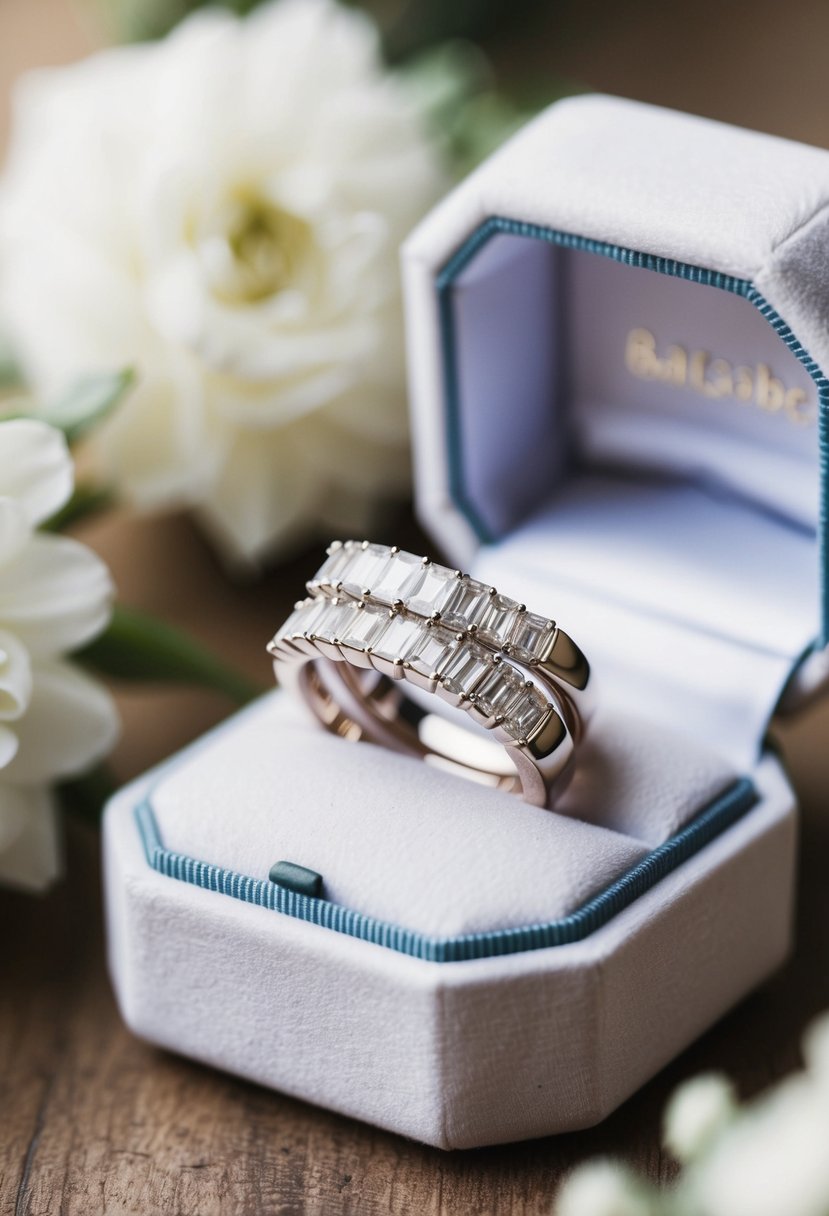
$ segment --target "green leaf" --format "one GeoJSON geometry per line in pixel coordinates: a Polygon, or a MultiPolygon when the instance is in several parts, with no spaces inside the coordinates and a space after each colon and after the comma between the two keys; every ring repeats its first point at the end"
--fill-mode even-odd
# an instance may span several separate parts
{"type": "Polygon", "coordinates": [[[439,134],[451,120],[459,106],[465,105],[471,97],[492,86],[492,70],[489,60],[482,50],[473,44],[461,41],[454,41],[420,53],[399,70],[398,74],[426,120],[439,134]]]}
{"type": "Polygon", "coordinates": [[[134,373],[130,368],[112,373],[100,373],[80,378],[59,401],[38,411],[38,417],[65,432],[68,442],[74,442],[111,412],[117,405],[134,382],[134,373]]]}
{"type": "Polygon", "coordinates": [[[262,693],[264,689],[229,667],[188,635],[148,614],[119,604],[106,631],[75,656],[86,666],[104,675],[123,680],[162,683],[190,684],[207,687],[220,692],[237,704],[244,705],[262,693]]]}
{"type": "Polygon", "coordinates": [[[532,117],[532,113],[521,109],[509,98],[502,93],[490,90],[474,97],[458,110],[448,130],[451,141],[456,169],[462,175],[470,171],[482,162],[513,135],[532,117]]]}
{"type": "MultiPolygon", "coordinates": [[[[503,37],[508,30],[515,27],[525,30],[536,12],[543,9],[543,0],[348,0],[350,7],[366,9],[379,26],[387,56],[393,63],[402,62],[426,47],[453,37],[503,37]]],[[[104,19],[117,38],[127,41],[161,38],[190,13],[206,6],[216,7],[216,0],[98,0],[104,19]]],[[[242,15],[254,10],[264,0],[218,0],[223,7],[242,15]]]]}
{"type": "Polygon", "coordinates": [[[53,516],[40,526],[44,531],[61,532],[83,520],[112,506],[116,500],[114,492],[110,487],[84,483],[77,484],[70,500],[53,516]]]}
{"type": "Polygon", "coordinates": [[[522,87],[521,98],[498,87],[491,62],[480,47],[464,41],[453,41],[420,53],[398,72],[436,140],[442,143],[453,172],[460,177],[480,163],[545,105],[575,90],[571,84],[554,78],[546,79],[543,89],[522,87]]]}

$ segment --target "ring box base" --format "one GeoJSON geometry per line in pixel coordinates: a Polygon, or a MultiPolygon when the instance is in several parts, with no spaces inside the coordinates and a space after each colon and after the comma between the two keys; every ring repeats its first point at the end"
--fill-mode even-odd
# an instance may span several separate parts
{"type": "MultiPolygon", "coordinates": [[[[341,1113],[442,1148],[466,1148],[579,1129],[600,1121],[779,965],[789,950],[796,827],[793,796],[777,761],[769,755],[752,775],[759,801],[732,826],[596,931],[571,944],[463,962],[430,962],[157,872],[149,865],[135,813],[151,787],[164,788],[164,769],[121,790],[107,809],[104,841],[110,968],[120,1009],[130,1029],[150,1042],[341,1113]]],[[[252,739],[278,739],[294,709],[275,691],[171,763],[174,770],[190,762],[177,796],[202,799],[198,756],[221,746],[222,765],[249,771],[252,739]]],[[[257,838],[265,874],[278,845],[257,838]]],[[[358,827],[356,803],[342,807],[345,826],[358,827]]],[[[245,826],[244,806],[232,816],[240,831],[245,826]]],[[[295,727],[294,750],[299,734],[317,729],[303,723],[295,727]]],[[[371,764],[371,747],[353,748],[371,764]]],[[[283,808],[301,819],[303,804],[283,808]]]]}

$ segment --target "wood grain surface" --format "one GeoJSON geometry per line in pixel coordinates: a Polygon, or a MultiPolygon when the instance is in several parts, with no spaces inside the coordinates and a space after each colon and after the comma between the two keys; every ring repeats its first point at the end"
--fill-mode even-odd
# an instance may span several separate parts
{"type": "MultiPolygon", "coordinates": [[[[574,1164],[598,1153],[622,1157],[654,1178],[670,1179],[673,1166],[660,1150],[660,1122],[666,1099],[680,1081],[703,1070],[725,1069],[748,1096],[798,1064],[801,1031],[814,1014],[829,1006],[829,799],[829,706],[779,731],[804,806],[797,949],[790,963],[600,1127],[580,1134],[501,1148],[447,1155],[341,1118],[156,1050],[130,1036],[118,1018],[104,966],[97,837],[89,827],[71,823],[67,833],[67,878],[42,900],[0,892],[0,1213],[18,1214],[291,1213],[549,1213],[557,1186],[574,1164]]],[[[586,4],[568,0],[552,6],[533,39],[504,41],[494,50],[505,67],[523,66],[527,75],[553,69],[594,86],[829,145],[829,79],[824,60],[829,38],[829,7],[816,3],[685,3],[586,4]]],[[[122,598],[186,626],[255,678],[270,679],[261,645],[317,559],[311,554],[250,587],[230,584],[187,520],[136,521],[122,514],[87,529],[84,536],[112,565],[122,598]]],[[[200,733],[229,710],[219,698],[191,691],[119,691],[125,732],[115,760],[120,778],[127,778],[200,733]]],[[[0,141],[9,81],[28,64],[73,58],[98,40],[98,31],[63,0],[0,0],[0,141]]],[[[395,541],[412,526],[404,518],[389,521],[388,534],[395,541]]]]}

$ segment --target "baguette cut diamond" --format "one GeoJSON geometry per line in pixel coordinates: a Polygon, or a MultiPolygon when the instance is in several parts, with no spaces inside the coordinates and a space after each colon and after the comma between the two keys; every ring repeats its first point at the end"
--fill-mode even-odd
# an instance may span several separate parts
{"type": "Polygon", "coordinates": [[[533,686],[525,688],[508,710],[504,724],[505,730],[517,741],[524,741],[530,737],[546,716],[550,709],[546,700],[538,688],[533,686]]]}
{"type": "Polygon", "coordinates": [[[493,665],[493,669],[475,690],[475,700],[479,709],[489,717],[507,717],[510,708],[524,688],[524,680],[518,672],[504,662],[493,665]]]}
{"type": "Polygon", "coordinates": [[[331,601],[326,599],[309,599],[303,604],[304,613],[303,618],[297,621],[295,627],[296,631],[303,634],[307,637],[313,633],[315,627],[328,613],[331,607],[331,601]]]}
{"type": "Polygon", "coordinates": [[[383,632],[379,640],[371,649],[374,654],[393,663],[405,659],[417,636],[424,627],[422,622],[399,615],[395,615],[390,618],[387,628],[383,632]]]}
{"type": "Polygon", "coordinates": [[[448,600],[442,616],[445,624],[451,627],[466,630],[477,624],[491,596],[491,588],[473,579],[465,577],[457,581],[454,591],[448,600]]]}
{"type": "Polygon", "coordinates": [[[495,665],[493,657],[482,647],[473,641],[467,640],[460,645],[442,674],[442,683],[446,689],[458,696],[469,696],[483,677],[487,675],[495,665]]]}
{"type": "Polygon", "coordinates": [[[517,602],[504,596],[496,594],[489,596],[480,613],[477,622],[478,637],[487,643],[500,649],[506,644],[511,632],[518,613],[519,606],[517,602]]]}
{"type": "Polygon", "coordinates": [[[375,584],[379,583],[391,556],[388,547],[375,544],[348,546],[349,561],[341,576],[343,590],[349,595],[360,599],[365,590],[371,590],[375,584]]]}
{"type": "Polygon", "coordinates": [[[330,547],[330,551],[325,561],[314,576],[312,582],[333,588],[337,586],[344,571],[349,566],[351,550],[347,545],[336,543],[330,547]]]}
{"type": "Polygon", "coordinates": [[[307,633],[312,633],[314,637],[323,641],[332,642],[338,639],[341,630],[346,620],[343,603],[335,600],[327,603],[324,611],[314,618],[312,625],[307,629],[307,633]]]}
{"type": "Polygon", "coordinates": [[[359,650],[366,650],[372,647],[379,640],[391,621],[390,615],[384,611],[379,611],[366,607],[355,607],[351,609],[349,622],[343,627],[340,639],[341,643],[359,650]]]}
{"type": "Polygon", "coordinates": [[[425,677],[440,676],[442,670],[458,645],[457,638],[448,630],[428,625],[422,627],[405,657],[408,664],[425,677]]]}
{"type": "Polygon", "coordinates": [[[459,578],[457,572],[442,566],[431,563],[423,568],[423,576],[416,589],[406,592],[407,606],[410,611],[427,617],[436,614],[443,615],[444,610],[459,584],[459,578]]]}
{"type": "Polygon", "coordinates": [[[380,574],[369,584],[373,599],[390,606],[400,601],[406,601],[408,597],[417,591],[422,581],[425,570],[422,559],[410,553],[400,551],[390,554],[389,560],[380,574]]]}
{"type": "Polygon", "coordinates": [[[304,622],[307,615],[307,611],[308,601],[302,601],[295,609],[287,619],[274,637],[273,642],[275,643],[282,639],[301,634],[305,627],[304,622]]]}
{"type": "Polygon", "coordinates": [[[508,644],[510,651],[521,661],[531,663],[541,658],[554,631],[554,625],[548,618],[528,612],[519,614],[513,625],[508,644]]]}

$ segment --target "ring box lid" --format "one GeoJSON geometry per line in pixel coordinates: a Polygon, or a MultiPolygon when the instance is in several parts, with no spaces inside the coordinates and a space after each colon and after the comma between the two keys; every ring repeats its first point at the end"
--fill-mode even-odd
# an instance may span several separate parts
{"type": "Polygon", "coordinates": [[[826,687],[825,645],[829,634],[826,547],[829,329],[829,152],[620,99],[590,96],[564,100],[542,114],[456,189],[418,228],[403,249],[418,509],[423,521],[452,560],[558,620],[591,656],[605,696],[709,743],[744,769],[754,763],[781,690],[826,687]]]}

